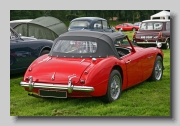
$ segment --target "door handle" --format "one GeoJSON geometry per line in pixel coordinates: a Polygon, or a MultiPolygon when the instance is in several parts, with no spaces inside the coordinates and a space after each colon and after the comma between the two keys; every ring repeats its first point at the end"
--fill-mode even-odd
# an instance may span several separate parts
{"type": "Polygon", "coordinates": [[[127,64],[131,62],[131,60],[129,60],[125,63],[127,64]]]}

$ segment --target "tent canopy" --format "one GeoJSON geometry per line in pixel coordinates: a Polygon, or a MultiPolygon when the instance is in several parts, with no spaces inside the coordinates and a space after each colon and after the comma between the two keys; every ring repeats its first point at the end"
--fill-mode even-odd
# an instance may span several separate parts
{"type": "Polygon", "coordinates": [[[42,16],[44,17],[40,17],[35,19],[31,21],[26,23],[22,23],[14,27],[14,28],[17,32],[22,34],[24,36],[29,36],[27,37],[33,36],[38,39],[46,39],[53,40],[57,38],[57,37],[63,33],[68,32],[67,27],[63,22],[56,18],[48,16],[42,16]]]}
{"type": "Polygon", "coordinates": [[[166,20],[170,19],[170,12],[166,11],[164,11],[164,10],[160,12],[155,14],[150,17],[152,21],[153,17],[154,18],[166,19],[166,20]]]}
{"type": "Polygon", "coordinates": [[[10,26],[13,28],[17,25],[21,23],[26,23],[32,21],[34,19],[24,19],[20,20],[14,20],[10,21],[10,26]]]}

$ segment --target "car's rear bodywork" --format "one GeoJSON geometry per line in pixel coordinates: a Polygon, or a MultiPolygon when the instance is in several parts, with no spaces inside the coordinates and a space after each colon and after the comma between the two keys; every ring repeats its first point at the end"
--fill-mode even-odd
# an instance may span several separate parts
{"type": "Polygon", "coordinates": [[[157,41],[158,42],[161,42],[163,46],[162,47],[166,49],[169,49],[170,47],[170,20],[157,20],[153,19],[155,20],[148,20],[142,21],[139,31],[135,32],[133,36],[133,41],[137,43],[137,45],[145,47],[152,46],[156,46],[157,41]]]}
{"type": "MultiPolygon", "coordinates": [[[[161,50],[157,48],[145,48],[134,46],[129,41],[129,45],[122,45],[124,41],[128,42],[128,37],[121,33],[106,33],[86,31],[87,32],[79,31],[74,32],[70,32],[63,34],[57,38],[54,42],[53,47],[48,55],[41,56],[32,63],[27,70],[24,76],[24,80],[19,84],[26,89],[25,90],[29,92],[29,94],[34,96],[66,98],[67,97],[82,97],[103,96],[107,94],[107,90],[109,90],[108,84],[113,73],[115,74],[113,82],[114,87],[113,91],[117,89],[123,90],[127,88],[135,85],[148,79],[151,75],[154,67],[154,63],[157,56],[163,58],[163,54],[161,50]],[[122,87],[117,86],[116,79],[117,81],[119,77],[122,78],[122,87]]],[[[116,97],[113,99],[116,100],[116,97]]]]}

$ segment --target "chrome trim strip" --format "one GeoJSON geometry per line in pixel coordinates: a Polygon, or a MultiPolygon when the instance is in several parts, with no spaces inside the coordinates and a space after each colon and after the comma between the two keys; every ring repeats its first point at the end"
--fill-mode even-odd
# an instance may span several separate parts
{"type": "MultiPolygon", "coordinates": [[[[70,90],[72,88],[73,91],[77,91],[88,92],[93,92],[94,90],[94,88],[93,87],[85,86],[75,86],[71,85],[71,86],[66,84],[66,85],[57,84],[53,84],[39,83],[33,82],[33,84],[31,83],[24,82],[20,82],[20,86],[25,87],[29,87],[31,85],[32,87],[30,88],[40,88],[49,89],[64,90],[70,90]]],[[[71,93],[70,91],[69,93],[71,93]]]]}
{"type": "Polygon", "coordinates": [[[50,60],[52,58],[48,56],[49,57],[47,57],[44,59],[38,62],[39,63],[46,62],[50,60]]]}
{"type": "MultiPolygon", "coordinates": [[[[156,44],[158,42],[135,42],[138,44],[156,44]]],[[[160,43],[165,44],[167,42],[162,42],[160,43]]]]}
{"type": "Polygon", "coordinates": [[[84,62],[85,59],[83,59],[80,63],[84,62]]]}

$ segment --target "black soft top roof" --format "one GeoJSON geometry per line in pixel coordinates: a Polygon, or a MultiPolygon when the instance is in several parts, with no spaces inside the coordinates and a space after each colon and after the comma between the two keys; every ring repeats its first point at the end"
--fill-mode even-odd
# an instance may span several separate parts
{"type": "Polygon", "coordinates": [[[91,54],[64,54],[56,52],[51,51],[50,54],[50,55],[67,57],[104,57],[108,56],[113,55],[117,57],[119,57],[119,56],[115,48],[114,41],[114,40],[119,39],[126,37],[126,35],[120,32],[116,32],[112,33],[101,32],[91,31],[82,30],[80,31],[75,31],[67,32],[63,34],[62,34],[54,41],[54,45],[53,46],[60,40],[67,40],[84,41],[92,41],[97,42],[98,46],[97,52],[93,54],[89,55],[91,54]]]}
{"type": "Polygon", "coordinates": [[[86,30],[88,31],[84,30],[79,30],[81,31],[75,31],[67,32],[59,36],[59,38],[70,37],[70,36],[73,37],[71,36],[78,37],[88,37],[101,39],[105,41],[110,44],[111,43],[116,39],[122,38],[126,37],[126,34],[124,34],[121,32],[116,32],[112,33],[102,32],[90,31],[86,30]]]}

